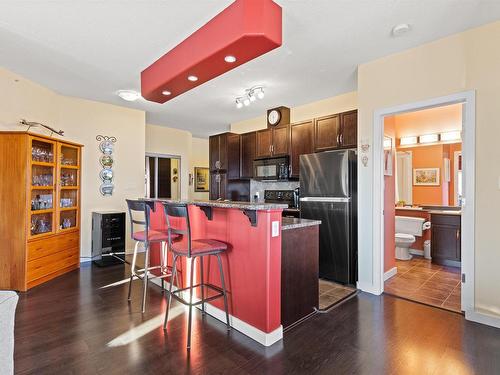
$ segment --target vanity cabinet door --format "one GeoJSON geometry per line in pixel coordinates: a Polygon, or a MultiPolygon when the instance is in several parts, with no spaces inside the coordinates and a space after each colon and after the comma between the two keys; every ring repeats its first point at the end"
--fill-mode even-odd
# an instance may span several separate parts
{"type": "Polygon", "coordinates": [[[460,215],[432,215],[431,218],[432,227],[431,236],[431,255],[433,263],[451,266],[460,266],[461,258],[461,238],[460,215]]]}

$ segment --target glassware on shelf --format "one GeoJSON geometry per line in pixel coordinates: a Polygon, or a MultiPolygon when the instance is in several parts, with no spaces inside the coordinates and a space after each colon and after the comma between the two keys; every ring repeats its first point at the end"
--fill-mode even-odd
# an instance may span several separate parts
{"type": "Polygon", "coordinates": [[[50,146],[45,144],[43,145],[47,147],[43,147],[42,148],[41,143],[37,144],[34,143],[32,147],[32,160],[36,162],[45,162],[49,163],[53,162],[53,153],[50,146]]]}
{"type": "Polygon", "coordinates": [[[31,235],[36,235],[51,232],[52,228],[51,221],[51,216],[49,215],[32,215],[31,222],[31,235]]]}
{"type": "Polygon", "coordinates": [[[69,198],[61,198],[60,202],[60,206],[61,208],[74,207],[73,199],[69,198]]]}
{"type": "Polygon", "coordinates": [[[61,186],[76,186],[76,178],[75,173],[71,172],[62,172],[61,175],[61,186]]]}
{"type": "Polygon", "coordinates": [[[52,174],[34,174],[32,178],[32,182],[33,186],[52,186],[53,184],[53,178],[52,174]]]}
{"type": "Polygon", "coordinates": [[[52,195],[50,194],[40,194],[35,196],[35,198],[31,200],[31,210],[33,211],[51,209],[52,207],[52,195]]]}

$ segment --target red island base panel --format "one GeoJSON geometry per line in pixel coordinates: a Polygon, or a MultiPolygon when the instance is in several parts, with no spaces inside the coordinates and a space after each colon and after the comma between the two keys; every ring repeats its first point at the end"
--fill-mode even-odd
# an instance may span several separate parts
{"type": "MultiPolygon", "coordinates": [[[[192,239],[214,239],[228,243],[228,250],[222,257],[224,272],[228,294],[228,303],[231,326],[265,346],[271,345],[283,337],[280,312],[281,276],[281,209],[257,211],[257,225],[253,226],[241,209],[212,207],[212,220],[208,220],[204,212],[197,205],[189,205],[192,239]],[[272,237],[272,222],[279,222],[278,236],[272,237]]],[[[204,273],[206,280],[217,286],[221,286],[216,258],[211,257],[204,262],[204,273]]],[[[206,312],[224,322],[225,318],[223,299],[219,298],[206,304],[206,312]]],[[[151,224],[154,229],[166,230],[166,221],[162,204],[157,201],[155,211],[152,215],[151,224]]],[[[178,264],[181,279],[184,286],[189,286],[189,269],[186,265],[185,257],[178,264]]],[[[159,245],[154,245],[151,254],[151,265],[159,264],[159,245]]],[[[199,281],[199,267],[197,261],[194,279],[194,285],[199,281]]],[[[172,255],[169,253],[169,265],[172,265],[172,255]]],[[[173,221],[174,226],[180,224],[173,221]]]]}

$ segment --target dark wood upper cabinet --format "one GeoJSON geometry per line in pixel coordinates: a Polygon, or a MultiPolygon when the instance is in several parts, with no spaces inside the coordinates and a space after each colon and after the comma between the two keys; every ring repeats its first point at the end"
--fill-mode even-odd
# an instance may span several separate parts
{"type": "Polygon", "coordinates": [[[240,135],[236,134],[228,134],[226,138],[227,146],[227,154],[225,158],[225,163],[227,166],[227,179],[229,180],[240,179],[240,135]]]}
{"type": "Polygon", "coordinates": [[[264,130],[260,130],[256,132],[256,158],[268,157],[272,156],[272,129],[266,129],[264,130]]]}
{"type": "Polygon", "coordinates": [[[248,179],[253,177],[253,162],[256,156],[256,132],[241,134],[240,139],[240,177],[243,179],[248,179]]]}
{"type": "Polygon", "coordinates": [[[300,167],[299,165],[300,155],[314,153],[314,124],[312,120],[289,125],[290,127],[290,153],[291,173],[291,177],[297,178],[299,177],[300,167]]]}
{"type": "Polygon", "coordinates": [[[341,127],[342,129],[340,139],[341,146],[346,148],[357,147],[357,110],[353,111],[345,112],[341,114],[341,127]]]}
{"type": "Polygon", "coordinates": [[[340,115],[336,114],[315,119],[314,132],[314,147],[315,151],[322,151],[334,149],[340,147],[340,136],[341,130],[340,115]]]}
{"type": "Polygon", "coordinates": [[[284,125],[282,126],[274,127],[272,130],[273,135],[272,136],[272,146],[271,148],[273,156],[281,156],[288,155],[289,151],[290,133],[289,135],[290,129],[290,125],[284,125]]]}
{"type": "Polygon", "coordinates": [[[209,137],[209,167],[210,171],[214,171],[218,169],[220,169],[219,160],[220,153],[219,150],[219,136],[217,135],[209,137]]]}

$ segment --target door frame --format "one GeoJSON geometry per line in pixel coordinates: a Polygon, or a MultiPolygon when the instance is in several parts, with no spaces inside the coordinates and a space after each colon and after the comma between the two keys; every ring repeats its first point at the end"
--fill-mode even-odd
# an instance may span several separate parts
{"type": "MultiPolygon", "coordinates": [[[[179,193],[179,197],[183,196],[182,195],[182,182],[181,173],[182,159],[180,155],[155,153],[145,152],[145,161],[147,157],[159,158],[163,158],[176,159],[179,161],[179,183],[178,187],[179,193]]],[[[147,174],[145,169],[144,184],[144,196],[147,197],[147,174]]],[[[155,183],[155,187],[156,195],[158,195],[158,181],[156,178],[155,183]]],[[[158,163],[156,160],[155,165],[155,174],[157,177],[158,167],[158,163]]],[[[146,165],[145,168],[146,170],[146,165]]]]}
{"type": "Polygon", "coordinates": [[[373,278],[375,290],[380,295],[384,289],[384,190],[383,156],[384,118],[387,116],[459,103],[463,103],[462,122],[462,147],[463,191],[464,195],[461,219],[462,232],[461,245],[462,249],[461,260],[462,277],[467,282],[462,282],[462,309],[465,313],[466,320],[478,320],[474,303],[475,299],[474,284],[475,240],[474,242],[475,230],[474,226],[475,208],[475,99],[476,94],[474,90],[454,94],[377,110],[374,111],[373,134],[373,207],[372,211],[373,225],[373,278]]]}
{"type": "MultiPolygon", "coordinates": [[[[396,169],[398,165],[399,165],[397,161],[398,153],[402,153],[406,154],[406,157],[408,157],[410,161],[410,165],[412,165],[413,156],[413,152],[411,151],[396,151],[396,165],[394,169],[396,170],[396,185],[398,183],[397,178],[399,178],[399,174],[398,174],[396,169]]],[[[411,170],[409,171],[408,171],[405,177],[407,180],[409,177],[410,183],[410,189],[409,194],[410,198],[410,202],[405,202],[408,204],[413,204],[413,198],[412,185],[413,181],[412,170],[411,170]]],[[[397,187],[398,194],[398,198],[401,199],[398,188],[397,187]]]]}
{"type": "Polygon", "coordinates": [[[462,153],[461,149],[460,151],[454,151],[454,156],[453,154],[454,162],[453,168],[454,178],[454,184],[453,182],[454,188],[454,194],[453,201],[455,205],[458,205],[458,193],[457,195],[458,189],[458,176],[459,158],[462,154],[462,153]]]}

